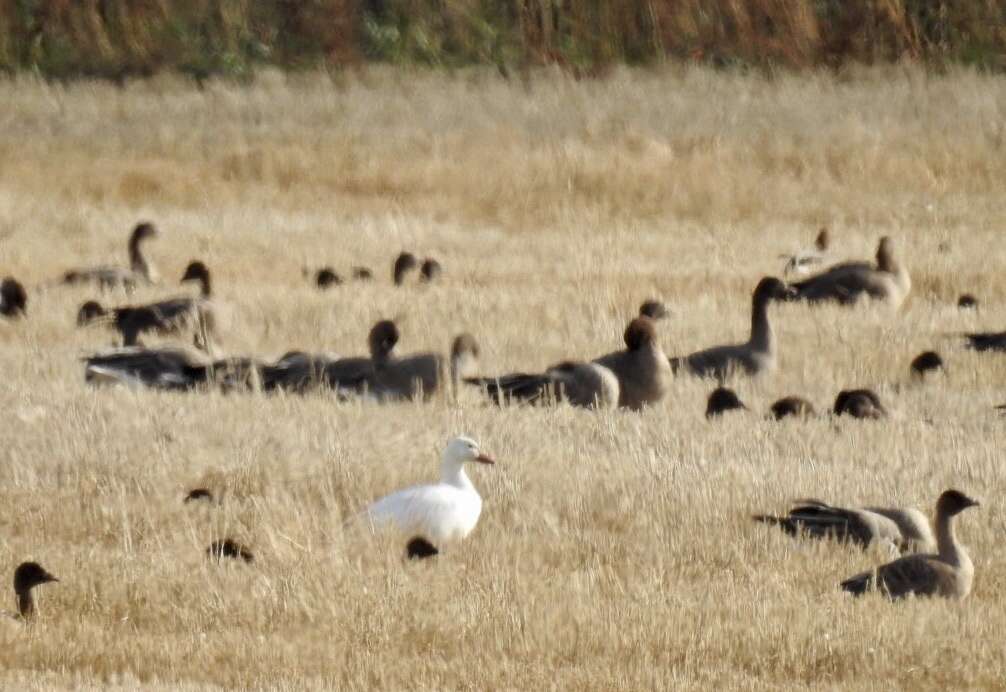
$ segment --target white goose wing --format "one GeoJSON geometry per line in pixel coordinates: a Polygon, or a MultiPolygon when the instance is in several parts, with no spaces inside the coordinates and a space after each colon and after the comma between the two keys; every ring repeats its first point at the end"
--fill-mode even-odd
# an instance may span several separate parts
{"type": "Polygon", "coordinates": [[[417,486],[393,493],[373,503],[367,510],[366,514],[375,525],[394,524],[402,533],[416,532],[431,540],[437,541],[451,538],[459,534],[463,536],[472,529],[481,509],[481,502],[477,495],[463,491],[445,484],[417,486]]]}

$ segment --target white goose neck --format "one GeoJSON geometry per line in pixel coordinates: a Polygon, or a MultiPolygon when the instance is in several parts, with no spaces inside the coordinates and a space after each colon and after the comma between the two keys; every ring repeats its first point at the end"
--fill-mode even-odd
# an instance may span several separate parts
{"type": "Polygon", "coordinates": [[[452,486],[465,491],[477,492],[464,470],[463,464],[452,459],[444,459],[441,471],[442,472],[441,483],[452,486]]]}

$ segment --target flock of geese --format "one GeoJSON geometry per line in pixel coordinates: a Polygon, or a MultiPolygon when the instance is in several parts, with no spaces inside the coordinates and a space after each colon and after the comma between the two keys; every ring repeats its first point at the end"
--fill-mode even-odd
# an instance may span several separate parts
{"type": "MultiPolygon", "coordinates": [[[[768,312],[774,302],[797,301],[850,305],[877,300],[897,309],[911,292],[911,278],[888,236],[880,239],[874,261],[830,262],[830,235],[822,229],[812,250],[786,257],[784,275],[803,275],[793,282],[765,276],[752,292],[750,337],[744,342],[701,349],[683,356],[667,357],[659,342],[656,324],[669,314],[661,301],[647,300],[625,328],[622,347],[590,360],[566,360],[539,371],[486,376],[478,373],[479,346],[472,334],[458,334],[447,353],[399,353],[401,334],[393,320],[380,320],[369,331],[366,354],[348,357],[292,350],[274,361],[250,357],[212,357],[216,329],[211,272],[203,261],[192,260],[180,281],[195,284],[198,292],[150,303],[107,306],[93,299],[82,304],[75,319],[80,327],[99,325],[118,332],[123,345],[84,357],[84,379],[91,383],[119,383],[164,390],[243,390],[299,393],[328,389],[340,398],[367,397],[381,401],[424,400],[471,385],[480,388],[494,405],[528,404],[640,410],[663,400],[675,375],[713,378],[720,384],[708,397],[706,415],[710,419],[747,407],[723,382],[731,376],[752,376],[777,369],[777,343],[768,312]],[[144,335],[190,335],[195,348],[143,346],[144,335]]],[[[925,515],[913,508],[839,508],[817,500],[800,500],[786,516],[759,515],[754,518],[797,536],[836,539],[864,546],[883,544],[906,555],[843,581],[840,587],[857,595],[875,589],[894,599],[910,594],[964,598],[970,590],[974,569],[965,549],[957,542],[953,522],[957,514],[979,502],[952,488],[943,493],[936,504],[935,535],[925,515]]],[[[483,501],[464,471],[466,463],[493,464],[470,437],[455,437],[443,449],[440,482],[401,490],[373,503],[359,516],[373,526],[392,525],[409,537],[406,555],[414,559],[437,555],[439,545],[463,539],[476,527],[483,501]]],[[[159,234],[152,222],[137,223],[128,240],[129,264],[67,270],[58,283],[132,292],[136,287],[158,283],[143,246],[159,234]]],[[[30,620],[35,612],[32,588],[58,580],[35,562],[25,562],[15,570],[16,619],[30,620]]],[[[875,391],[851,388],[838,393],[831,413],[875,420],[888,414],[875,391]]],[[[439,280],[444,270],[439,261],[402,252],[393,263],[391,281],[402,286],[414,272],[423,283],[439,280]]],[[[0,284],[0,315],[12,321],[28,317],[28,293],[20,282],[9,276],[0,284]]],[[[370,268],[355,266],[345,278],[328,266],[304,274],[321,291],[348,281],[374,281],[370,268]]],[[[816,416],[813,404],[797,395],[776,400],[768,414],[775,418],[816,416]]],[[[250,549],[230,539],[221,539],[206,549],[209,557],[254,560],[250,549]]],[[[963,334],[971,348],[1006,351],[1006,332],[963,334]]],[[[940,355],[929,351],[912,360],[911,371],[921,377],[944,366],[940,355]]],[[[209,489],[196,489],[185,501],[213,499],[209,489]]],[[[974,309],[977,299],[963,294],[957,305],[974,309]]]]}

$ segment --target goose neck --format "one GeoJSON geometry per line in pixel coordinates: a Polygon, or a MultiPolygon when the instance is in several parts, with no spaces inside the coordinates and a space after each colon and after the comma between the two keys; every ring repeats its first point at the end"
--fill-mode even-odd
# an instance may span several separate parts
{"type": "Polygon", "coordinates": [[[768,306],[769,300],[760,296],[755,296],[752,307],[752,316],[750,342],[751,349],[762,352],[773,352],[775,344],[774,334],[768,316],[768,306]]]}

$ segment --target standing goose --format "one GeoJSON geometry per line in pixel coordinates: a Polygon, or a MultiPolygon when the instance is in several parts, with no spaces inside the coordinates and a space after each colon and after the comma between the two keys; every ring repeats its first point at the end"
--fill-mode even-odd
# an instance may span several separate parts
{"type": "Polygon", "coordinates": [[[482,511],[482,498],[463,470],[465,462],[476,462],[490,465],[495,463],[493,459],[481,452],[478,443],[468,437],[461,436],[451,439],[442,453],[440,483],[415,486],[391,494],[371,504],[364,513],[374,527],[392,526],[403,534],[420,537],[435,545],[464,539],[475,527],[482,511]]]}
{"type": "Polygon", "coordinates": [[[941,495],[936,505],[936,553],[910,555],[854,576],[841,583],[841,588],[857,596],[876,589],[891,599],[898,599],[911,594],[922,596],[939,596],[955,599],[963,599],[970,593],[974,572],[973,564],[965,548],[958,543],[954,528],[955,516],[970,507],[977,507],[980,503],[952,488],[941,495]]]}
{"type": "Polygon", "coordinates": [[[746,343],[713,347],[682,358],[673,358],[670,362],[675,372],[684,369],[693,374],[701,376],[711,376],[723,381],[733,370],[752,375],[774,370],[777,365],[777,348],[775,335],[768,317],[768,307],[771,302],[785,300],[794,294],[779,278],[765,277],[757,285],[752,296],[752,317],[750,338],[746,343]]]}
{"type": "Polygon", "coordinates": [[[70,270],[63,275],[63,284],[97,283],[103,290],[120,286],[130,291],[139,283],[150,284],[153,280],[151,268],[142,252],[142,246],[145,241],[159,235],[156,228],[151,222],[141,222],[134,227],[128,245],[130,264],[129,268],[109,266],[70,270]]]}
{"type": "Polygon", "coordinates": [[[494,402],[501,406],[507,399],[535,404],[567,401],[572,406],[591,408],[613,408],[619,404],[619,381],[612,371],[600,364],[577,361],[566,361],[550,367],[540,374],[515,373],[497,377],[466,378],[465,382],[483,387],[494,402]]]}
{"type": "Polygon", "coordinates": [[[786,516],[756,515],[752,518],[759,522],[778,526],[789,535],[850,542],[864,548],[876,543],[891,545],[900,551],[931,550],[935,544],[928,520],[920,511],[914,508],[885,508],[881,507],[851,508],[836,507],[814,499],[798,500],[786,516]]]}
{"type": "Polygon", "coordinates": [[[844,305],[854,305],[864,295],[872,299],[884,301],[897,308],[905,301],[911,289],[911,280],[907,269],[895,259],[893,242],[890,237],[885,236],[880,239],[876,255],[876,264],[865,262],[853,262],[837,264],[820,274],[793,284],[797,292],[796,298],[812,302],[835,301],[844,305]]]}
{"type": "Polygon", "coordinates": [[[35,617],[35,605],[32,590],[37,586],[48,583],[60,581],[36,562],[24,562],[15,569],[13,582],[18,604],[18,614],[5,613],[8,617],[25,622],[29,622],[35,617]]]}
{"type": "Polygon", "coordinates": [[[0,285],[0,316],[7,318],[17,318],[26,316],[27,300],[27,293],[23,285],[16,279],[12,277],[5,277],[0,285]]]}
{"type": "Polygon", "coordinates": [[[96,301],[89,301],[83,304],[78,312],[77,320],[78,326],[99,322],[109,324],[122,335],[123,346],[139,346],[139,336],[144,333],[177,334],[188,328],[195,328],[198,335],[206,340],[215,330],[215,322],[210,303],[212,288],[210,273],[205,264],[199,261],[193,261],[188,266],[180,282],[197,281],[201,285],[199,298],[183,297],[164,300],[144,305],[128,306],[106,309],[96,301]]]}

